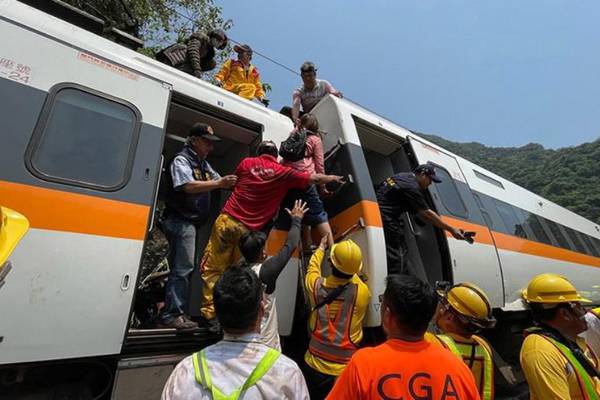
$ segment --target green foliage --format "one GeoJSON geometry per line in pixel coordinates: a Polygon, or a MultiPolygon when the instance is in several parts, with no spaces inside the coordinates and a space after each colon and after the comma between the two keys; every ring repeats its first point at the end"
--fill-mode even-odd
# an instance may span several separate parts
{"type": "Polygon", "coordinates": [[[595,222],[600,224],[600,139],[577,146],[558,149],[546,149],[540,144],[531,143],[518,148],[510,147],[504,148],[488,147],[476,142],[466,143],[458,143],[449,141],[435,135],[419,134],[429,140],[519,185],[595,222]]]}
{"type": "MultiPolygon", "coordinates": [[[[198,30],[207,31],[214,29],[221,29],[226,31],[232,27],[233,22],[222,17],[222,8],[216,5],[214,0],[62,0],[106,21],[109,25],[141,38],[145,43],[145,47],[140,52],[151,57],[159,50],[177,42],[183,41],[193,32],[198,30]]],[[[217,53],[216,61],[219,66],[223,61],[231,53],[231,45],[217,53]]],[[[205,79],[212,80],[212,75],[205,79]]]]}

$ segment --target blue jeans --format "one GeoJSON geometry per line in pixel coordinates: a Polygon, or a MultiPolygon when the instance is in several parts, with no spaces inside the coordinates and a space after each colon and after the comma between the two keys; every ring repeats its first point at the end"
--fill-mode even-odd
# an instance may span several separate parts
{"type": "Polygon", "coordinates": [[[196,266],[194,265],[196,244],[197,227],[188,220],[175,213],[169,213],[161,223],[163,231],[169,244],[169,248],[168,261],[170,269],[166,286],[165,299],[165,307],[162,312],[162,317],[163,321],[167,321],[185,313],[185,309],[188,301],[188,297],[189,277],[196,266]]]}

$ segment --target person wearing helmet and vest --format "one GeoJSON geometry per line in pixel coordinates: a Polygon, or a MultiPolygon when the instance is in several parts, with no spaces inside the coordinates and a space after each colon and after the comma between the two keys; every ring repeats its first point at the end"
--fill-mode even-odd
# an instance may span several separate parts
{"type": "Polygon", "coordinates": [[[588,311],[585,316],[586,321],[587,325],[587,330],[579,335],[586,341],[586,343],[596,355],[600,355],[600,307],[598,307],[588,311]]]}
{"type": "Polygon", "coordinates": [[[269,102],[265,97],[265,93],[262,86],[260,75],[257,68],[251,63],[253,52],[252,48],[248,44],[243,45],[234,45],[234,51],[239,55],[237,60],[230,59],[225,62],[218,73],[215,76],[216,82],[226,90],[236,94],[246,99],[251,100],[256,99],[268,107],[269,102]]]}
{"type": "Polygon", "coordinates": [[[434,318],[435,323],[442,333],[437,335],[427,334],[426,339],[431,342],[438,342],[443,346],[462,359],[469,367],[475,379],[482,400],[490,400],[494,398],[494,384],[492,352],[487,340],[475,334],[483,329],[491,328],[496,324],[489,301],[484,291],[472,283],[460,283],[444,289],[437,290],[440,300],[437,312],[434,318]]]}
{"type": "Polygon", "coordinates": [[[184,359],[175,367],[167,381],[162,394],[161,400],[236,400],[240,398],[247,400],[270,399],[309,400],[308,391],[300,369],[296,363],[275,349],[262,342],[260,333],[261,321],[264,310],[263,301],[263,285],[256,273],[249,268],[242,268],[234,266],[225,271],[216,283],[214,290],[214,299],[217,316],[224,331],[224,335],[222,340],[184,359]]]}
{"type": "Polygon", "coordinates": [[[330,251],[331,275],[324,277],[321,272],[321,266],[331,238],[327,235],[322,238],[320,245],[310,259],[305,281],[312,312],[309,319],[310,337],[309,347],[304,357],[304,374],[312,399],[323,399],[332,388],[336,378],[340,375],[356,350],[363,337],[362,325],[371,295],[368,287],[357,275],[362,266],[362,255],[360,247],[350,239],[332,245],[330,251]]]}
{"type": "Polygon", "coordinates": [[[598,377],[598,359],[578,335],[586,330],[585,310],[581,304],[591,302],[581,296],[569,280],[557,274],[547,273],[532,278],[522,296],[531,310],[536,327],[528,329],[520,353],[520,362],[529,386],[531,400],[545,399],[600,399],[600,381],[598,377]]]}

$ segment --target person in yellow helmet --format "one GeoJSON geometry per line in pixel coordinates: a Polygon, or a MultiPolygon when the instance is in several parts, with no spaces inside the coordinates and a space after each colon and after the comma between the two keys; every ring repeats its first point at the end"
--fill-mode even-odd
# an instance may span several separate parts
{"type": "Polygon", "coordinates": [[[253,52],[252,48],[248,44],[234,46],[234,51],[239,55],[237,60],[230,59],[225,62],[218,73],[214,76],[220,86],[229,91],[249,100],[256,99],[268,106],[269,102],[265,97],[265,93],[263,89],[258,69],[251,63],[253,52]]]}
{"type": "Polygon", "coordinates": [[[21,214],[9,208],[0,206],[0,288],[4,285],[6,276],[12,268],[9,259],[10,256],[18,244],[29,228],[29,221],[21,214]]]}
{"type": "Polygon", "coordinates": [[[356,275],[362,269],[362,255],[360,247],[350,239],[332,245],[330,251],[331,275],[324,277],[321,271],[321,266],[331,238],[327,235],[322,238],[318,248],[310,259],[305,281],[311,312],[309,320],[310,338],[309,347],[304,357],[305,365],[302,366],[311,398],[316,399],[323,399],[332,388],[336,378],[341,374],[363,338],[362,326],[371,295],[368,286],[356,275]]]}
{"type": "Polygon", "coordinates": [[[492,309],[488,297],[482,289],[471,283],[460,283],[453,286],[438,289],[439,302],[438,309],[434,318],[435,323],[442,333],[437,335],[427,334],[426,339],[431,342],[437,342],[448,349],[463,360],[469,367],[474,377],[482,400],[494,400],[494,372],[492,351],[490,345],[483,337],[476,335],[483,329],[492,328],[496,321],[492,315],[492,309]]]}
{"type": "Polygon", "coordinates": [[[600,381],[598,377],[598,358],[578,335],[586,330],[585,310],[581,303],[590,303],[587,299],[583,298],[568,279],[560,275],[547,273],[536,276],[529,283],[527,288],[523,293],[523,297],[530,307],[536,326],[527,330],[520,354],[520,362],[529,386],[531,400],[562,399],[600,399],[600,381]]]}

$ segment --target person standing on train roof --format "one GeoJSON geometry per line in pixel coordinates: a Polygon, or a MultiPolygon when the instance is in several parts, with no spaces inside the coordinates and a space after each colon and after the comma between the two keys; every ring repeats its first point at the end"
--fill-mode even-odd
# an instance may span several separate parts
{"type": "Polygon", "coordinates": [[[553,399],[589,400],[600,398],[599,359],[579,335],[587,329],[586,312],[582,304],[591,302],[580,294],[571,282],[561,275],[550,273],[534,276],[522,294],[531,311],[536,326],[525,331],[525,339],[520,350],[520,363],[529,386],[530,400],[553,399]]]}
{"type": "Polygon", "coordinates": [[[196,330],[198,326],[186,316],[185,312],[188,301],[188,280],[195,267],[196,238],[198,229],[206,222],[210,209],[211,191],[218,189],[228,189],[233,187],[237,181],[236,175],[220,176],[205,159],[214,147],[214,143],[222,140],[215,135],[211,126],[201,123],[196,123],[191,128],[185,146],[171,161],[166,176],[168,183],[166,202],[166,207],[161,219],[161,226],[169,244],[168,262],[170,269],[166,286],[165,306],[161,313],[159,326],[163,328],[173,328],[183,331],[196,330]]]}
{"type": "Polygon", "coordinates": [[[407,274],[414,273],[414,268],[408,256],[408,248],[405,238],[404,225],[401,215],[405,212],[416,215],[422,220],[440,229],[450,232],[455,239],[462,240],[467,240],[463,231],[448,224],[434,211],[430,209],[423,194],[433,182],[440,183],[441,179],[436,175],[434,166],[430,164],[421,164],[411,173],[398,173],[384,180],[376,190],[376,194],[382,219],[385,239],[388,270],[388,274],[402,273],[407,274]]]}
{"type": "Polygon", "coordinates": [[[173,370],[166,383],[162,393],[161,400],[225,400],[229,399],[262,400],[280,399],[291,400],[309,400],[306,384],[300,369],[294,361],[262,342],[260,334],[261,318],[264,311],[262,302],[263,286],[256,274],[248,268],[233,267],[222,275],[215,287],[215,302],[217,317],[223,327],[224,335],[222,340],[182,360],[173,370]]]}
{"type": "Polygon", "coordinates": [[[309,113],[320,100],[327,95],[331,94],[342,99],[342,93],[336,89],[327,81],[316,78],[317,68],[313,62],[307,61],[300,66],[300,73],[303,83],[303,85],[293,91],[292,97],[293,101],[291,113],[292,119],[297,127],[299,126],[300,110],[302,106],[302,113],[309,113]]]}
{"type": "Polygon", "coordinates": [[[494,370],[492,349],[487,341],[482,337],[477,335],[481,330],[495,327],[496,321],[492,314],[492,309],[487,296],[482,289],[471,283],[460,283],[446,288],[441,287],[437,292],[439,299],[438,309],[434,317],[435,324],[443,333],[435,335],[430,333],[425,333],[425,339],[433,343],[438,343],[449,350],[463,360],[469,367],[475,379],[482,400],[494,400],[494,370]]]}
{"type": "Polygon", "coordinates": [[[238,180],[233,191],[215,222],[201,262],[201,275],[203,282],[203,301],[201,311],[203,318],[208,321],[214,321],[214,307],[212,295],[213,286],[223,271],[238,262],[241,256],[239,246],[241,237],[250,230],[263,230],[273,219],[284,197],[290,189],[305,189],[312,184],[326,184],[332,182],[343,183],[343,178],[335,175],[312,174],[281,165],[277,160],[278,152],[276,144],[271,141],[262,141],[257,148],[257,156],[244,158],[236,168],[235,174],[238,180]]]}
{"type": "Polygon", "coordinates": [[[311,313],[309,318],[310,342],[304,357],[303,369],[311,397],[315,399],[322,399],[332,388],[336,378],[341,374],[363,338],[363,323],[371,296],[369,288],[357,275],[362,267],[362,255],[360,247],[350,239],[331,245],[329,256],[331,271],[330,276],[322,276],[322,265],[326,251],[332,241],[328,235],[323,237],[319,246],[310,259],[305,279],[305,286],[308,294],[311,313]]]}
{"type": "Polygon", "coordinates": [[[265,93],[263,89],[258,69],[251,63],[253,51],[249,45],[246,44],[242,45],[234,45],[234,51],[239,55],[237,60],[230,59],[225,62],[218,73],[214,76],[220,86],[229,91],[249,100],[257,99],[268,107],[269,102],[265,97],[265,93]]]}
{"type": "Polygon", "coordinates": [[[300,240],[301,221],[308,210],[306,203],[301,200],[296,200],[292,209],[285,208],[285,212],[289,214],[292,221],[285,244],[276,255],[267,258],[265,250],[267,235],[261,231],[251,231],[242,236],[240,243],[240,249],[243,259],[239,266],[250,268],[258,275],[264,289],[263,296],[264,313],[261,322],[260,335],[262,342],[275,349],[281,351],[277,316],[275,292],[277,279],[289,261],[300,240]]]}
{"type": "Polygon", "coordinates": [[[476,400],[480,399],[471,371],[460,359],[441,347],[424,340],[424,335],[437,306],[437,296],[428,284],[413,276],[397,274],[388,276],[380,310],[382,324],[387,340],[379,346],[363,348],[356,352],[328,395],[327,400],[437,399],[454,400],[476,400]]]}

